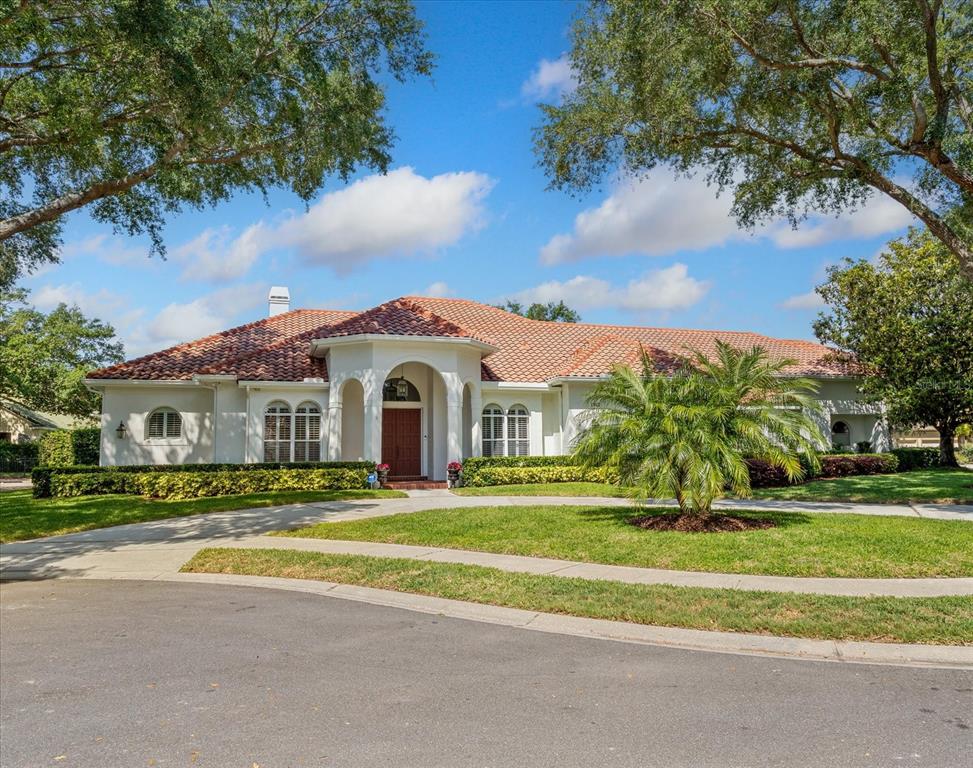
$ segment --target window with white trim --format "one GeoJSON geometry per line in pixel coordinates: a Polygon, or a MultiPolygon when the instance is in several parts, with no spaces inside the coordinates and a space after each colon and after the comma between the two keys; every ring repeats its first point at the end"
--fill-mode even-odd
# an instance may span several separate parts
{"type": "Polygon", "coordinates": [[[289,463],[291,458],[292,415],[288,404],[280,402],[273,402],[266,407],[264,414],[264,462],[283,463],[289,463]]]}
{"type": "Polygon", "coordinates": [[[525,456],[529,454],[529,413],[523,405],[516,405],[509,408],[506,415],[507,437],[507,456],[525,456]]]}
{"type": "Polygon", "coordinates": [[[504,455],[504,411],[497,405],[490,404],[483,409],[481,422],[482,434],[482,455],[486,457],[504,455]]]}
{"type": "Polygon", "coordinates": [[[313,403],[305,402],[296,409],[294,425],[294,449],[293,453],[295,462],[315,462],[320,460],[321,415],[319,407],[313,403]]]}
{"type": "Polygon", "coordinates": [[[180,414],[171,408],[158,408],[150,413],[146,423],[146,439],[167,439],[180,438],[182,434],[182,422],[180,414]]]}

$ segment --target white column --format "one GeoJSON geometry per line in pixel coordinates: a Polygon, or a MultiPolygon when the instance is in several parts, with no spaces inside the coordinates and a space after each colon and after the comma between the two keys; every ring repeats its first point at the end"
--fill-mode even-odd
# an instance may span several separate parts
{"type": "Polygon", "coordinates": [[[364,408],[364,433],[363,450],[365,460],[380,462],[382,454],[382,416],[383,404],[381,387],[370,386],[366,388],[364,408]]]}
{"type": "Polygon", "coordinates": [[[338,461],[342,460],[341,452],[342,436],[342,403],[340,399],[336,398],[329,402],[329,406],[327,412],[327,445],[326,454],[329,461],[338,461]]]}
{"type": "Polygon", "coordinates": [[[446,462],[459,461],[462,457],[462,425],[463,419],[462,394],[457,401],[455,393],[449,393],[447,400],[447,453],[446,462]]]}
{"type": "Polygon", "coordinates": [[[482,454],[482,394],[481,388],[478,384],[471,387],[471,424],[472,434],[471,441],[472,457],[480,457],[482,454]]]}

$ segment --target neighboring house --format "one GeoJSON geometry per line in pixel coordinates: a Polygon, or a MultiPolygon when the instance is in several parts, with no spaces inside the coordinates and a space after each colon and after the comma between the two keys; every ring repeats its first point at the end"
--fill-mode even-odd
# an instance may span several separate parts
{"type": "MultiPolygon", "coordinates": [[[[939,448],[940,442],[939,432],[933,427],[926,426],[914,428],[910,430],[892,430],[892,442],[895,447],[920,447],[939,448]]],[[[965,441],[960,437],[954,437],[954,447],[962,447],[965,441]]]]}
{"type": "Polygon", "coordinates": [[[443,478],[449,461],[479,455],[554,455],[568,452],[591,387],[617,363],[638,365],[642,348],[652,355],[660,372],[672,369],[689,349],[712,352],[717,338],[739,347],[763,346],[772,355],[797,359],[787,373],[813,377],[820,383],[821,431],[849,444],[867,440],[879,451],[890,447],[880,408],[859,400],[854,365],[838,360],[826,347],[806,341],[782,340],[751,333],[557,323],[530,320],[487,305],[461,299],[402,297],[363,312],[287,309],[287,289],[273,289],[269,318],[91,373],[87,384],[103,394],[101,464],[353,460],[364,459],[389,462],[393,476],[443,478]]]}
{"type": "Polygon", "coordinates": [[[73,417],[49,414],[32,410],[21,405],[10,401],[0,400],[0,442],[15,443],[24,443],[36,440],[42,433],[56,429],[72,427],[76,421],[73,417]]]}

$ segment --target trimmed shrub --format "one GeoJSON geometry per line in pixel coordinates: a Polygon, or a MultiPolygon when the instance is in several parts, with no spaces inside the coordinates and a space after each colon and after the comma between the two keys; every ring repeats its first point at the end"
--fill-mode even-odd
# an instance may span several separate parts
{"type": "MultiPolygon", "coordinates": [[[[126,481],[118,477],[140,477],[161,474],[169,475],[231,473],[248,473],[268,471],[320,470],[353,471],[361,478],[359,485],[349,487],[365,487],[367,474],[375,469],[372,462],[309,462],[288,464],[273,463],[233,464],[139,465],[131,465],[108,467],[91,466],[37,467],[31,473],[34,497],[69,496],[104,493],[143,493],[143,485],[149,481],[126,481]],[[82,480],[75,481],[68,479],[84,475],[82,480]]],[[[244,493],[250,491],[228,491],[232,493],[244,493]]]]}
{"type": "MultiPolygon", "coordinates": [[[[837,454],[830,453],[819,456],[821,467],[813,472],[802,459],[806,474],[801,482],[817,478],[834,478],[847,476],[892,473],[896,471],[898,464],[897,459],[889,453],[875,454],[853,454],[849,453],[837,454]]],[[[747,459],[752,488],[787,486],[791,484],[783,470],[763,460],[747,459]]]]}
{"type": "MultiPolygon", "coordinates": [[[[558,455],[554,456],[508,456],[476,457],[468,458],[463,461],[462,477],[465,485],[480,486],[492,485],[497,483],[481,482],[479,478],[481,472],[488,469],[500,469],[538,467],[573,467],[578,465],[579,461],[572,455],[558,455]]],[[[504,484],[512,484],[523,481],[512,481],[504,484]]]]}
{"type": "Polygon", "coordinates": [[[899,471],[905,472],[920,469],[932,468],[941,466],[939,448],[917,448],[897,448],[890,451],[898,460],[899,471]]]}
{"type": "Polygon", "coordinates": [[[367,471],[359,469],[275,469],[250,471],[239,470],[195,473],[176,472],[172,473],[161,472],[132,475],[139,492],[146,496],[164,499],[190,499],[200,497],[275,491],[312,490],[337,490],[360,489],[367,487],[367,471]]]}
{"type": "Polygon", "coordinates": [[[899,466],[897,458],[890,453],[870,454],[828,454],[820,457],[821,467],[815,476],[823,478],[835,478],[858,475],[885,474],[896,472],[899,466]]]}
{"type": "Polygon", "coordinates": [[[62,467],[66,466],[97,465],[99,461],[100,449],[100,429],[96,427],[52,430],[40,436],[38,443],[39,449],[38,458],[40,465],[62,467]]]}
{"type": "Polygon", "coordinates": [[[491,486],[517,484],[552,483],[563,482],[590,482],[618,484],[618,471],[608,467],[584,467],[576,464],[560,465],[548,464],[539,466],[489,466],[480,468],[471,476],[466,474],[466,468],[464,464],[464,486],[491,486]]]}

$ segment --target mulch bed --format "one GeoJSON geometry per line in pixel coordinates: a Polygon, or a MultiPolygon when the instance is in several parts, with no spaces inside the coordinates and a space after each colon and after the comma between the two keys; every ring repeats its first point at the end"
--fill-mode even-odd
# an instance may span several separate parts
{"type": "Polygon", "coordinates": [[[660,515],[644,515],[632,518],[629,522],[637,527],[647,530],[664,531],[672,531],[692,533],[723,532],[735,532],[766,529],[776,527],[776,523],[768,519],[744,518],[719,514],[712,514],[704,517],[695,515],[686,515],[678,513],[669,513],[660,515]]]}

